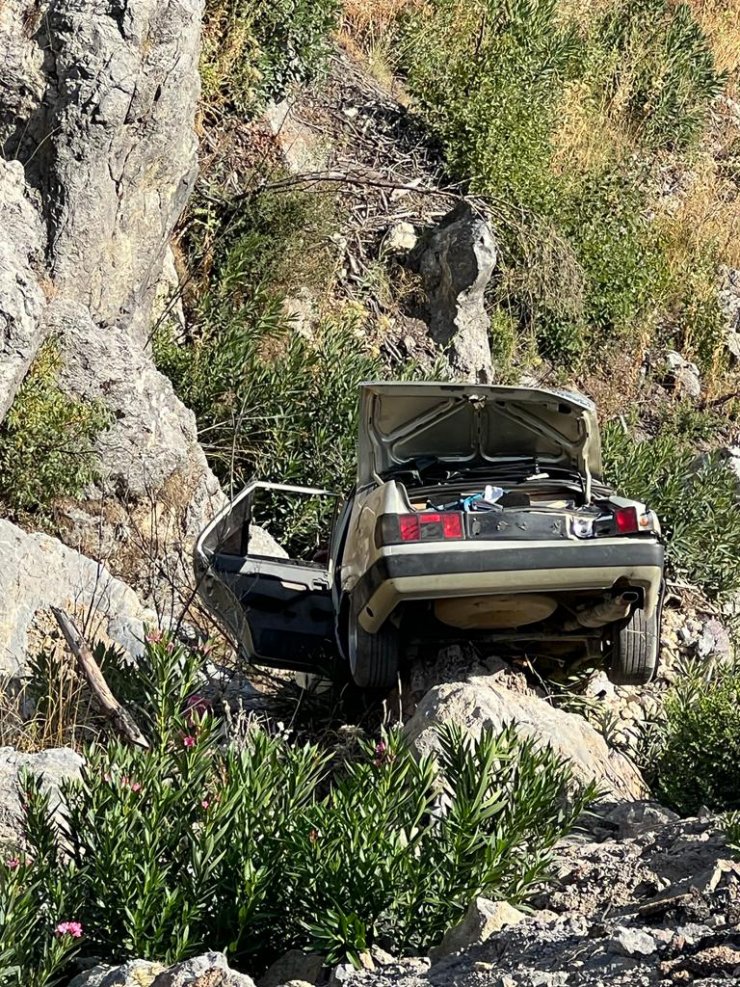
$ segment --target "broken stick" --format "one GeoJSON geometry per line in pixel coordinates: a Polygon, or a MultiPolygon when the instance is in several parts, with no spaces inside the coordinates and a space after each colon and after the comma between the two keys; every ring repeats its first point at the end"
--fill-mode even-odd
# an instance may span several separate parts
{"type": "Polygon", "coordinates": [[[142,748],[149,748],[149,744],[132,717],[112,693],[90,648],[65,610],[52,606],[51,610],[60,628],[70,650],[74,656],[105,716],[122,736],[131,743],[142,748]]]}

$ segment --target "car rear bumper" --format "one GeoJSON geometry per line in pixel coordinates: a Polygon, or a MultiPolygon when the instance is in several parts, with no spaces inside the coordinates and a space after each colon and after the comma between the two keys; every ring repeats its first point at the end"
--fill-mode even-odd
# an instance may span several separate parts
{"type": "Polygon", "coordinates": [[[522,542],[492,547],[480,545],[429,545],[390,550],[380,556],[353,590],[366,602],[358,618],[365,631],[375,632],[399,604],[406,600],[445,598],[491,593],[548,592],[611,589],[619,579],[644,590],[646,611],[650,615],[658,606],[664,569],[664,548],[658,540],[641,538],[580,542],[542,543],[522,542]]]}

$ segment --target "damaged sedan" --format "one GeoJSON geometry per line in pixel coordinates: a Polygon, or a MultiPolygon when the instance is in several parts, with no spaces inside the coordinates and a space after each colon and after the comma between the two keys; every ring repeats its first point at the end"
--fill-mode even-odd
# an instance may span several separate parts
{"type": "Polygon", "coordinates": [[[441,383],[365,383],[360,388],[357,483],[344,501],[329,491],[253,482],[201,533],[194,555],[200,596],[252,663],[324,673],[339,655],[357,686],[389,690],[409,656],[431,654],[447,642],[473,642],[484,654],[527,659],[547,673],[567,674],[586,664],[603,665],[614,684],[641,685],[653,678],[658,661],[665,555],[657,517],[646,505],[616,495],[603,481],[598,424],[594,404],[576,393],[541,389],[441,383]],[[309,558],[284,557],[256,541],[251,532],[259,496],[282,494],[337,501],[330,537],[309,558]]]}

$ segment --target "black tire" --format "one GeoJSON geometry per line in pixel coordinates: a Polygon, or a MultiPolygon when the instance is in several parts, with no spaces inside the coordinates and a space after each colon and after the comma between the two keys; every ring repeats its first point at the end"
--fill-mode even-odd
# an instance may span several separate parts
{"type": "Polygon", "coordinates": [[[351,675],[356,685],[362,688],[389,690],[396,686],[399,666],[400,639],[397,628],[388,621],[374,634],[367,633],[360,624],[358,618],[361,607],[357,607],[354,600],[350,608],[348,635],[348,653],[351,675]]]}
{"type": "Polygon", "coordinates": [[[658,666],[659,645],[660,639],[658,612],[647,618],[643,609],[637,609],[627,623],[619,628],[612,646],[607,669],[608,678],[614,685],[637,686],[648,684],[654,677],[658,666]]]}

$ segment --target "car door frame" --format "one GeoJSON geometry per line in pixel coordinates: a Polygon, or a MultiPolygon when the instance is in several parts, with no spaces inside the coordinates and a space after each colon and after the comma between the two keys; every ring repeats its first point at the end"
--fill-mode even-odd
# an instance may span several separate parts
{"type": "Polygon", "coordinates": [[[248,616],[250,609],[245,595],[237,596],[234,586],[228,584],[224,577],[233,576],[232,583],[242,577],[253,580],[253,593],[262,579],[281,582],[288,594],[294,586],[302,603],[314,601],[327,611],[326,634],[321,637],[336,648],[332,576],[333,562],[330,552],[326,564],[301,561],[289,557],[269,556],[249,551],[249,529],[252,524],[252,508],[255,494],[261,490],[327,497],[340,501],[340,495],[326,489],[252,480],[213,519],[201,532],[194,549],[194,563],[197,591],[205,606],[228,632],[249,661],[260,665],[304,671],[325,671],[325,660],[316,661],[310,653],[311,628],[306,625],[307,655],[297,654],[292,660],[260,652],[255,643],[255,638],[248,616]],[[239,539],[239,553],[222,551],[237,535],[239,539]],[[219,568],[214,564],[217,556],[230,560],[219,568]]]}

